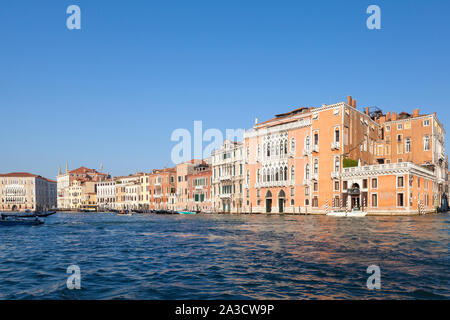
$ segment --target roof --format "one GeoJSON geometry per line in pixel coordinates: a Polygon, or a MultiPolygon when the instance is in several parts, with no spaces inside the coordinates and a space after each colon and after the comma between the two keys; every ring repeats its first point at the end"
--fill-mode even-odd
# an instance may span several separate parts
{"type": "Polygon", "coordinates": [[[48,182],[56,183],[56,181],[49,179],[46,178],[39,175],[34,174],[26,172],[11,172],[13,173],[0,174],[0,177],[8,177],[27,178],[37,178],[42,179],[48,182]]]}
{"type": "MultiPolygon", "coordinates": [[[[288,112],[279,114],[276,114],[275,117],[260,123],[256,124],[256,126],[267,125],[275,121],[279,121],[285,119],[285,123],[287,123],[295,120],[288,119],[291,117],[298,114],[303,113],[309,112],[314,107],[300,107],[288,112]]],[[[282,124],[278,122],[277,125],[282,124]]]]}
{"type": "Polygon", "coordinates": [[[38,175],[33,174],[25,172],[11,172],[13,173],[1,174],[0,173],[0,177],[38,177],[38,175]]]}
{"type": "Polygon", "coordinates": [[[83,166],[82,167],[69,171],[69,173],[76,174],[95,173],[101,174],[94,169],[90,169],[83,166]]]}

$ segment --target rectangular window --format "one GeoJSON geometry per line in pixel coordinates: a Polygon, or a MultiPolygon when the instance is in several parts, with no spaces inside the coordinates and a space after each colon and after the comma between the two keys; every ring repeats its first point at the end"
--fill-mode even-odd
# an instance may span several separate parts
{"type": "Polygon", "coordinates": [[[390,130],[390,126],[386,126],[386,131],[389,132],[390,130]]]}
{"type": "Polygon", "coordinates": [[[313,189],[316,193],[318,190],[318,183],[316,182],[315,181],[313,185],[313,189]]]}
{"type": "Polygon", "coordinates": [[[339,191],[339,181],[335,181],[334,184],[334,189],[335,191],[339,191]]]}
{"type": "Polygon", "coordinates": [[[372,207],[376,207],[378,206],[377,199],[377,194],[372,194],[372,207]]]}
{"type": "Polygon", "coordinates": [[[402,124],[398,124],[397,126],[397,130],[402,130],[402,124]]]}
{"type": "Polygon", "coordinates": [[[403,193],[398,193],[397,196],[397,206],[399,207],[403,207],[404,205],[404,197],[403,193]]]}
{"type": "Polygon", "coordinates": [[[319,134],[318,133],[314,133],[314,145],[318,145],[319,143],[319,134]]]}
{"type": "Polygon", "coordinates": [[[378,184],[377,178],[372,178],[371,183],[372,181],[372,188],[375,189],[377,188],[378,184]]]}
{"type": "Polygon", "coordinates": [[[347,181],[343,181],[343,190],[347,190],[347,181]]]}
{"type": "Polygon", "coordinates": [[[424,139],[424,151],[429,151],[430,149],[430,138],[429,136],[425,136],[424,139]]]}
{"type": "Polygon", "coordinates": [[[318,198],[316,197],[314,197],[312,202],[312,206],[317,208],[318,206],[318,198]]]}
{"type": "Polygon", "coordinates": [[[423,126],[429,126],[430,122],[429,120],[424,120],[423,122],[423,126]]]}
{"type": "Polygon", "coordinates": [[[405,153],[409,153],[411,149],[411,140],[410,138],[406,138],[405,141],[405,153]]]}
{"type": "Polygon", "coordinates": [[[309,196],[309,187],[305,187],[305,196],[309,196]]]}
{"type": "Polygon", "coordinates": [[[399,188],[403,188],[404,186],[404,178],[403,176],[399,176],[398,178],[397,176],[397,187],[399,188]]]}
{"type": "Polygon", "coordinates": [[[363,184],[362,182],[363,186],[363,189],[367,189],[368,185],[368,180],[367,179],[363,179],[363,184]]]}
{"type": "Polygon", "coordinates": [[[336,131],[335,129],[335,142],[338,142],[336,143],[340,142],[340,132],[338,128],[336,131]]]}

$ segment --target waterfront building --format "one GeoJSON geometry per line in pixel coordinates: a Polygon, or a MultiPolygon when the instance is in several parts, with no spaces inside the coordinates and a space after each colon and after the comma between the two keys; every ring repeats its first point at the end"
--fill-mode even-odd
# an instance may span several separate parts
{"type": "Polygon", "coordinates": [[[106,179],[108,180],[98,182],[97,185],[97,200],[98,210],[100,211],[104,211],[113,209],[116,201],[116,181],[113,179],[106,179]]]}
{"type": "Polygon", "coordinates": [[[405,113],[384,115],[380,109],[365,109],[364,113],[356,108],[356,100],[349,97],[348,101],[319,107],[302,107],[287,113],[279,114],[267,121],[255,124],[244,136],[244,209],[249,212],[302,213],[323,214],[331,210],[353,210],[362,208],[372,214],[384,214],[388,213],[409,214],[421,211],[430,212],[440,204],[445,186],[445,173],[448,168],[448,162],[444,147],[445,131],[435,115],[420,115],[418,108],[411,114],[405,113]]]}
{"type": "Polygon", "coordinates": [[[69,201],[68,207],[64,208],[72,211],[86,210],[87,211],[97,211],[97,199],[96,182],[90,180],[86,178],[77,178],[70,183],[72,184],[68,187],[69,201]]]}
{"type": "Polygon", "coordinates": [[[162,169],[156,169],[149,175],[151,200],[150,205],[151,209],[158,210],[174,210],[176,205],[176,168],[166,168],[162,169]]]}
{"type": "Polygon", "coordinates": [[[243,172],[244,168],[243,153],[243,142],[234,142],[229,140],[225,140],[221,149],[215,150],[213,151],[211,156],[212,170],[212,179],[213,185],[211,191],[213,197],[212,200],[212,208],[214,212],[241,213],[243,205],[243,172]]]}
{"type": "Polygon", "coordinates": [[[57,203],[56,198],[57,190],[56,185],[56,181],[51,180],[38,175],[24,172],[13,172],[15,173],[0,174],[0,195],[1,199],[0,208],[1,211],[19,211],[30,210],[32,211],[50,209],[56,208],[57,203]]]}
{"type": "Polygon", "coordinates": [[[176,165],[176,182],[175,186],[176,190],[176,199],[175,210],[188,210],[189,193],[189,189],[188,176],[194,172],[194,168],[199,164],[203,163],[203,160],[195,159],[176,165]]]}
{"type": "MultiPolygon", "coordinates": [[[[78,191],[74,191],[81,187],[88,185],[81,183],[90,181],[94,182],[98,182],[106,180],[110,178],[109,174],[99,172],[94,169],[90,169],[85,167],[81,167],[74,170],[69,171],[68,165],[66,163],[66,170],[63,174],[60,167],[58,172],[57,181],[57,205],[58,209],[66,209],[70,210],[79,208],[78,203],[78,191]],[[75,180],[79,180],[80,183],[77,183],[75,187],[71,191],[70,187],[72,187],[75,180]],[[76,197],[72,196],[70,192],[75,193],[76,197]],[[74,203],[77,203],[77,207],[73,207],[74,203]]],[[[94,195],[88,195],[92,192],[90,184],[87,191],[86,189],[85,195],[91,199],[89,200],[82,200],[88,203],[93,201],[94,195]]]]}
{"type": "Polygon", "coordinates": [[[192,173],[188,174],[188,180],[187,209],[192,211],[212,212],[211,192],[212,180],[212,173],[211,166],[205,161],[200,163],[199,163],[193,167],[192,173]]]}
{"type": "Polygon", "coordinates": [[[140,177],[139,186],[139,197],[138,201],[139,205],[139,209],[144,210],[148,210],[150,209],[151,201],[150,178],[151,174],[147,173],[142,173],[140,177]]]}
{"type": "Polygon", "coordinates": [[[114,179],[115,183],[116,181],[115,188],[116,199],[114,205],[114,209],[119,210],[127,210],[136,209],[139,207],[138,196],[140,174],[133,175],[116,177],[114,179]]]}

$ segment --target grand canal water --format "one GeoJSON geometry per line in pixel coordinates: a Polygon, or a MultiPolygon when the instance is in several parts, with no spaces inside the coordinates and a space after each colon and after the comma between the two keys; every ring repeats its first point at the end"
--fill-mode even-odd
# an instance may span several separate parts
{"type": "Polygon", "coordinates": [[[321,216],[233,215],[160,216],[154,215],[119,216],[112,214],[87,214],[59,213],[46,219],[45,225],[30,227],[0,227],[0,299],[387,299],[450,299],[449,225],[450,214],[432,216],[343,218],[321,216]],[[81,290],[70,290],[66,288],[67,266],[77,264],[81,270],[81,290]],[[366,283],[369,276],[366,272],[368,265],[378,265],[381,270],[381,290],[367,290],[366,283]]]}

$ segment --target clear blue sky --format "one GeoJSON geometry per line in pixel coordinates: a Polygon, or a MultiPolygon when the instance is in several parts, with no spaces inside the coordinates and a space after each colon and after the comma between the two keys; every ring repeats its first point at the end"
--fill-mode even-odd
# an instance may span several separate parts
{"type": "Polygon", "coordinates": [[[346,100],[346,95],[353,95],[359,106],[379,106],[385,111],[410,111],[418,106],[425,113],[436,112],[448,131],[450,80],[450,1],[405,1],[267,1],[259,0],[127,1],[3,0],[0,4],[0,143],[0,172],[27,171],[54,178],[59,164],[64,168],[67,160],[72,168],[84,165],[95,169],[103,162],[105,170],[115,175],[144,171],[171,165],[170,152],[175,143],[170,141],[171,132],[178,127],[193,130],[193,120],[202,120],[204,128],[251,128],[256,115],[262,120],[298,106],[317,106],[346,100]],[[372,31],[366,28],[366,8],[371,4],[380,5],[382,15],[382,30],[372,31]],[[82,12],[82,31],[66,29],[66,8],[72,4],[80,5],[82,12]]]}

